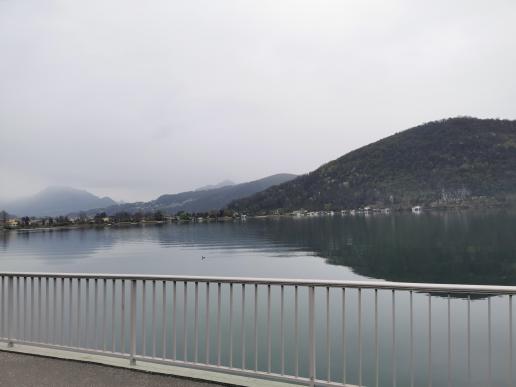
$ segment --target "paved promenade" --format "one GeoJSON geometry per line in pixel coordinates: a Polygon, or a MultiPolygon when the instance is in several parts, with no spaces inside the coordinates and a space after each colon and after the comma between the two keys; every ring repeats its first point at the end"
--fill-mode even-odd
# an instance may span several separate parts
{"type": "Polygon", "coordinates": [[[30,387],[34,386],[49,387],[66,387],[71,386],[86,387],[109,386],[142,387],[148,386],[157,387],[204,387],[221,386],[221,384],[194,381],[165,375],[152,374],[125,369],[75,361],[48,358],[0,351],[0,386],[30,387]]]}

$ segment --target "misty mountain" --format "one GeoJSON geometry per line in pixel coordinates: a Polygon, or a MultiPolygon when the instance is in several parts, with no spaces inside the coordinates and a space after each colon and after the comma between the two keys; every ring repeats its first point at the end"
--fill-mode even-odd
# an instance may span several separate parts
{"type": "Polygon", "coordinates": [[[428,123],[406,130],[351,152],[322,166],[315,171],[230,204],[228,208],[251,213],[267,213],[274,210],[317,209],[346,209],[369,205],[379,205],[391,207],[407,207],[415,204],[438,205],[472,199],[477,200],[493,200],[499,203],[516,196],[516,121],[492,119],[479,119],[467,117],[458,117],[428,123]]]}
{"type": "Polygon", "coordinates": [[[116,202],[108,197],[100,198],[86,191],[67,187],[53,186],[55,187],[49,187],[32,196],[12,201],[4,204],[3,208],[8,212],[20,216],[51,216],[64,215],[69,213],[83,211],[95,208],[104,207],[116,204],[116,202]]]}
{"type": "MultiPolygon", "coordinates": [[[[249,196],[271,187],[294,179],[297,175],[289,174],[277,174],[257,180],[245,183],[230,185],[225,185],[219,188],[190,191],[174,194],[165,194],[152,201],[146,202],[129,203],[116,205],[101,209],[109,215],[119,212],[125,211],[129,213],[155,211],[160,211],[170,214],[174,214],[180,211],[193,212],[204,212],[221,209],[227,206],[231,201],[249,196]]],[[[98,209],[88,213],[90,214],[101,211],[98,209]]]]}
{"type": "Polygon", "coordinates": [[[194,191],[203,191],[208,190],[225,187],[226,186],[231,186],[236,184],[233,181],[229,180],[225,180],[213,185],[206,185],[198,188],[194,191]]]}

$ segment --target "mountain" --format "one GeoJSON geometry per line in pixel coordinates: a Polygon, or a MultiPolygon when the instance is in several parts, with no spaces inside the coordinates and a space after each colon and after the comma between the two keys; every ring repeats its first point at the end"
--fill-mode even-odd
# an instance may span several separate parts
{"type": "Polygon", "coordinates": [[[233,181],[229,180],[225,180],[213,185],[208,185],[197,188],[196,191],[203,191],[212,189],[221,188],[227,186],[231,186],[236,184],[233,181]]]}
{"type": "MultiPolygon", "coordinates": [[[[297,175],[287,174],[277,174],[250,182],[232,185],[227,185],[217,188],[191,191],[174,194],[165,194],[152,201],[146,202],[128,203],[111,206],[101,209],[109,215],[112,215],[118,212],[127,212],[132,213],[139,212],[160,211],[170,214],[174,214],[181,211],[190,212],[207,212],[213,210],[219,210],[227,206],[231,201],[246,197],[271,187],[294,179],[297,175]]],[[[90,214],[101,211],[97,209],[88,213],[90,214]]]]}
{"type": "Polygon", "coordinates": [[[468,117],[458,117],[428,123],[400,132],[347,154],[289,182],[273,187],[249,197],[232,202],[228,208],[251,213],[267,213],[274,210],[317,209],[346,209],[369,205],[395,207],[407,207],[418,204],[439,206],[468,201],[496,201],[500,203],[507,199],[516,198],[516,121],[493,119],[479,119],[468,117]]]}
{"type": "Polygon", "coordinates": [[[54,186],[45,189],[33,196],[9,202],[4,205],[6,211],[19,216],[51,216],[64,215],[73,212],[77,212],[94,208],[100,208],[116,204],[116,202],[108,197],[100,198],[86,191],[67,187],[62,187],[54,186]]]}

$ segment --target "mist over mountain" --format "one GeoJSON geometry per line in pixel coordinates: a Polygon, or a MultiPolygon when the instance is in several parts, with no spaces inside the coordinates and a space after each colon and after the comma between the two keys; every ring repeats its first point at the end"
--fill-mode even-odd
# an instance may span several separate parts
{"type": "Polygon", "coordinates": [[[516,197],[516,121],[493,119],[479,119],[468,117],[458,117],[428,123],[403,131],[358,149],[323,165],[314,171],[283,184],[273,187],[249,197],[231,202],[229,209],[257,214],[276,210],[315,209],[346,209],[369,205],[396,207],[405,207],[417,204],[432,205],[486,198],[499,202],[516,197]]]}
{"type": "Polygon", "coordinates": [[[200,212],[217,211],[227,206],[231,201],[249,196],[271,187],[294,179],[297,175],[283,173],[270,176],[257,180],[249,182],[231,185],[227,185],[222,181],[223,186],[219,188],[210,188],[179,193],[161,195],[157,199],[147,202],[143,202],[129,203],[114,205],[104,208],[98,208],[87,213],[91,214],[101,211],[105,211],[108,215],[112,215],[118,212],[124,212],[133,213],[138,212],[161,211],[168,214],[174,214],[181,211],[190,212],[200,212]]]}
{"type": "Polygon", "coordinates": [[[116,202],[108,197],[99,197],[87,191],[67,187],[53,186],[45,189],[32,196],[15,200],[3,204],[2,208],[9,213],[19,216],[52,216],[63,215],[74,212],[89,210],[93,208],[100,208],[116,204],[116,202]]]}
{"type": "Polygon", "coordinates": [[[224,180],[216,184],[210,185],[206,185],[198,188],[194,191],[203,191],[212,189],[221,188],[227,186],[231,186],[236,184],[233,181],[229,180],[224,180]]]}

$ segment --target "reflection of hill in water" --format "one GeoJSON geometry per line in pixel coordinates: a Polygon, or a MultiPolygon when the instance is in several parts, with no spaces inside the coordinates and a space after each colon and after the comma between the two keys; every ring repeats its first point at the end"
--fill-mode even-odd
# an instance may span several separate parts
{"type": "Polygon", "coordinates": [[[348,266],[360,275],[394,281],[406,281],[452,283],[471,283],[514,284],[516,279],[516,216],[512,214],[494,213],[433,213],[416,216],[409,214],[386,216],[304,219],[292,221],[291,227],[280,227],[279,222],[269,236],[283,240],[290,240],[292,244],[314,252],[323,257],[331,264],[348,266]]]}

